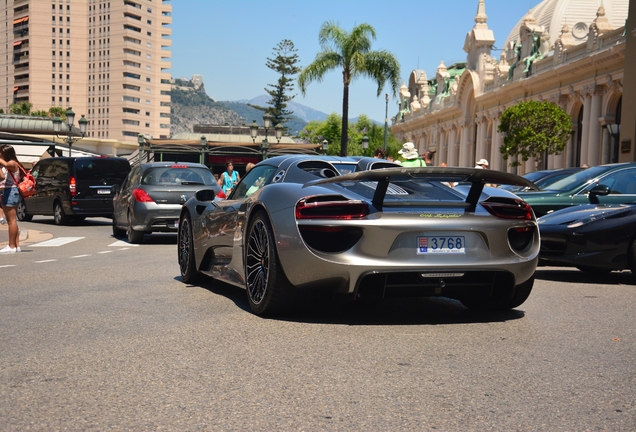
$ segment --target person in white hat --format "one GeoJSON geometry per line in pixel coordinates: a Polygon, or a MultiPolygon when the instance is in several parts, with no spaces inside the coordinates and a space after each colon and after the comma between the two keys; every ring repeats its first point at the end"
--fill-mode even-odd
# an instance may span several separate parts
{"type": "Polygon", "coordinates": [[[397,152],[406,160],[402,162],[402,166],[409,167],[425,167],[426,163],[419,155],[417,150],[412,142],[407,142],[403,144],[403,148],[397,152]]]}
{"type": "Polygon", "coordinates": [[[487,160],[485,159],[479,159],[481,160],[477,161],[475,168],[480,169],[488,169],[489,164],[487,160]]]}

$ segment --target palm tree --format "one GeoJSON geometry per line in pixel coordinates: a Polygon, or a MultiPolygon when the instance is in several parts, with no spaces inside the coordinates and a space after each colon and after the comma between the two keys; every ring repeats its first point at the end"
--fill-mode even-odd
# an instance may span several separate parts
{"type": "Polygon", "coordinates": [[[378,84],[377,97],[381,95],[385,82],[389,81],[394,97],[397,93],[399,85],[400,66],[394,55],[387,51],[371,51],[371,43],[376,37],[376,30],[368,24],[364,23],[354,27],[350,33],[340,28],[338,24],[330,21],[322,25],[319,34],[319,41],[322,49],[311,64],[301,71],[298,78],[298,86],[304,96],[309,82],[316,81],[321,82],[326,73],[334,69],[342,69],[344,86],[343,95],[341,148],[340,155],[346,157],[348,140],[347,132],[348,126],[349,85],[356,77],[363,76],[373,79],[378,84]]]}

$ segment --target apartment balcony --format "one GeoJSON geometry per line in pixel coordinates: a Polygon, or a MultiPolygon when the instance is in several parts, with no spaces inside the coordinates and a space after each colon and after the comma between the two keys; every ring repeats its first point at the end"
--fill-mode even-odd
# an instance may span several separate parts
{"type": "Polygon", "coordinates": [[[17,78],[17,76],[14,80],[14,86],[17,86],[27,84],[29,83],[29,76],[27,76],[23,78],[17,78]]]}

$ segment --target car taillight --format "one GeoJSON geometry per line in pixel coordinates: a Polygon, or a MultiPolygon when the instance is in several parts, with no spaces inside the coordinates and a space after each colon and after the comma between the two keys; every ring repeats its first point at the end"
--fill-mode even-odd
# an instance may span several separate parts
{"type": "Polygon", "coordinates": [[[77,189],[76,180],[74,177],[70,177],[69,180],[69,188],[70,194],[73,198],[74,197],[77,195],[77,189]]]}
{"type": "Polygon", "coordinates": [[[154,200],[142,189],[136,188],[134,189],[133,190],[133,196],[137,202],[154,202],[154,200]]]}
{"type": "Polygon", "coordinates": [[[368,204],[360,201],[335,201],[309,202],[302,200],[297,203],[295,211],[297,219],[361,219],[369,214],[369,208],[368,204]]]}
{"type": "Polygon", "coordinates": [[[216,198],[222,199],[226,199],[227,197],[223,190],[221,190],[216,194],[216,198]]]}
{"type": "Polygon", "coordinates": [[[534,220],[534,214],[530,205],[524,201],[519,199],[497,198],[492,198],[486,201],[480,203],[491,215],[504,219],[511,219],[534,220]]]}

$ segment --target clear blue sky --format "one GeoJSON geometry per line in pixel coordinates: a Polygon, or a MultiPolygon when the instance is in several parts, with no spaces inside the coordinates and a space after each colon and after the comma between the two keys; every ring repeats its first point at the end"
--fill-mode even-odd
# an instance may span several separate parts
{"type": "MultiPolygon", "coordinates": [[[[466,34],[473,28],[479,0],[408,0],[399,2],[366,0],[173,0],[172,73],[173,78],[191,78],[193,74],[203,74],[206,92],[217,101],[249,99],[266,93],[264,88],[278,80],[278,75],[266,67],[266,57],[273,57],[273,50],[280,41],[287,38],[295,44],[302,68],[312,62],[319,51],[318,34],[320,26],[326,21],[337,21],[346,31],[361,23],[368,23],[376,29],[377,37],[372,46],[374,50],[386,49],[392,52],[400,62],[402,82],[407,82],[411,71],[418,68],[424,70],[429,78],[433,77],[441,59],[447,65],[466,60],[466,54],[463,49],[466,34]]],[[[485,0],[489,28],[494,31],[496,48],[501,47],[513,27],[540,0],[485,0]]],[[[297,95],[294,101],[326,113],[341,113],[342,99],[342,75],[338,70],[328,74],[322,83],[310,83],[304,98],[295,85],[297,95]]],[[[391,93],[386,86],[380,97],[376,97],[377,86],[369,79],[361,78],[351,84],[349,114],[351,118],[364,114],[377,121],[383,122],[385,115],[385,93],[391,93]]],[[[397,100],[391,99],[389,103],[389,118],[397,112],[397,100]]]]}

